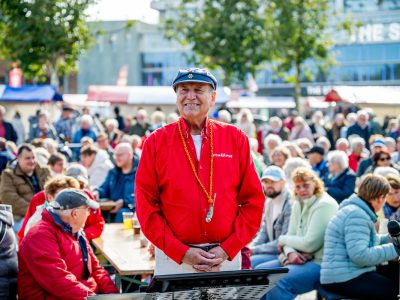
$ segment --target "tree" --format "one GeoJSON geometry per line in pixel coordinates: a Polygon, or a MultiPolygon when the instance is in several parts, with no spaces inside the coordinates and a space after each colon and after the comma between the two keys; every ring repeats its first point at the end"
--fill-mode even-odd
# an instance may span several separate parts
{"type": "Polygon", "coordinates": [[[97,0],[0,0],[0,56],[10,62],[18,61],[24,71],[24,75],[37,81],[44,81],[48,75],[52,77],[52,84],[58,85],[58,76],[68,73],[76,69],[78,59],[81,53],[90,46],[93,41],[89,27],[85,20],[87,16],[85,12],[89,5],[93,4],[97,0]]]}
{"type": "Polygon", "coordinates": [[[308,74],[304,67],[304,63],[308,60],[313,60],[320,68],[323,64],[328,65],[333,61],[327,54],[333,43],[326,31],[329,6],[329,0],[270,0],[266,2],[265,17],[266,30],[268,30],[270,39],[268,42],[273,52],[274,61],[280,71],[287,72],[294,71],[294,75],[288,80],[295,85],[294,94],[297,111],[300,107],[299,99],[301,90],[300,84],[301,82],[301,76],[307,76],[308,74]]]}
{"type": "Polygon", "coordinates": [[[269,52],[265,42],[267,33],[264,28],[264,18],[260,11],[261,7],[258,0],[204,0],[199,6],[198,1],[190,0],[184,0],[177,12],[177,18],[166,20],[166,36],[177,40],[183,45],[190,45],[195,55],[195,61],[211,69],[222,68],[224,85],[229,85],[233,83],[244,83],[246,77],[249,73],[254,76],[261,63],[267,60],[269,52]]]}

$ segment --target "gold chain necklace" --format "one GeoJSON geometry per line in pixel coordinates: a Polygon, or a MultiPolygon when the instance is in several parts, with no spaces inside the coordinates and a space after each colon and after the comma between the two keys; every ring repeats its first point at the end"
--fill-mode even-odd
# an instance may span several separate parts
{"type": "Polygon", "coordinates": [[[210,149],[211,147],[210,154],[210,187],[208,192],[202,183],[197,173],[193,162],[190,155],[183,135],[181,127],[180,120],[178,120],[178,128],[183,146],[185,151],[186,156],[189,162],[194,175],[196,179],[206,196],[209,205],[209,209],[206,216],[206,222],[209,223],[213,216],[213,211],[215,202],[216,194],[214,194],[214,198],[212,198],[213,178],[213,134],[212,123],[209,119],[210,135],[210,149]]]}

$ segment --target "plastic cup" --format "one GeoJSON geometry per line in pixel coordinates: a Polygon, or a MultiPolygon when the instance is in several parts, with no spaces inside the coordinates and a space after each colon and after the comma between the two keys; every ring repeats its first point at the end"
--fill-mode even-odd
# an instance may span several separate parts
{"type": "Polygon", "coordinates": [[[133,216],[134,216],[133,212],[123,212],[122,217],[123,215],[123,219],[124,229],[132,229],[133,225],[133,216]]]}
{"type": "Polygon", "coordinates": [[[141,230],[140,225],[135,225],[133,226],[134,234],[135,236],[140,235],[141,230]]]}

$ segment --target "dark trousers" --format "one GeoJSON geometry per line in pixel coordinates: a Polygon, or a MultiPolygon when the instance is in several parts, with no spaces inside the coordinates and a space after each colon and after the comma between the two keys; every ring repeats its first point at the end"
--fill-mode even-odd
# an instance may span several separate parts
{"type": "Polygon", "coordinates": [[[325,290],[331,293],[338,294],[357,299],[372,299],[376,300],[380,299],[385,300],[396,299],[399,292],[399,267],[397,262],[391,264],[377,267],[377,271],[365,273],[357,277],[345,282],[326,284],[322,285],[325,290]]]}

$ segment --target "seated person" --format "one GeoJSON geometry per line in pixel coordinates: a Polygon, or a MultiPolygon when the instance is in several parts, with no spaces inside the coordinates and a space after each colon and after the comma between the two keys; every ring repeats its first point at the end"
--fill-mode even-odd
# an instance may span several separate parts
{"type": "Polygon", "coordinates": [[[122,143],[117,145],[114,151],[114,155],[116,163],[116,167],[110,170],[104,182],[95,192],[95,197],[103,198],[107,198],[115,201],[115,207],[109,212],[115,215],[115,222],[123,222],[122,213],[125,212],[130,212],[135,211],[134,188],[135,177],[138,164],[138,159],[134,157],[132,148],[129,143],[122,143]]]}
{"type": "Polygon", "coordinates": [[[66,157],[62,154],[57,152],[52,154],[51,154],[48,160],[47,165],[48,165],[50,170],[51,176],[61,175],[64,174],[66,165],[66,157]]]}
{"type": "Polygon", "coordinates": [[[376,235],[374,224],[377,220],[376,214],[384,205],[386,196],[391,188],[388,182],[383,176],[368,174],[361,182],[357,194],[352,195],[349,199],[341,203],[338,213],[332,219],[327,228],[325,238],[325,248],[321,270],[321,283],[324,289],[330,292],[357,299],[397,299],[398,289],[398,265],[388,264],[380,267],[381,263],[398,258],[395,248],[387,235],[376,235]]]}
{"type": "Polygon", "coordinates": [[[311,165],[314,172],[318,175],[321,180],[325,180],[328,175],[329,171],[327,163],[327,161],[324,157],[325,153],[325,149],[319,146],[313,146],[307,153],[307,158],[311,165]]]}
{"type": "Polygon", "coordinates": [[[83,191],[76,189],[65,189],[58,193],[52,203],[43,210],[42,218],[29,232],[22,242],[18,255],[19,260],[18,289],[19,300],[30,299],[81,299],[98,294],[118,293],[118,290],[105,269],[101,267],[82,231],[91,209],[98,209],[100,204],[90,199],[83,191]]]}
{"type": "Polygon", "coordinates": [[[12,228],[13,224],[12,205],[0,204],[0,299],[12,300],[16,299],[17,291],[18,258],[17,257],[17,242],[12,228]]]}
{"type": "Polygon", "coordinates": [[[329,152],[328,157],[328,163],[329,173],[324,181],[327,193],[332,197],[339,203],[346,199],[353,194],[355,187],[356,180],[356,176],[354,172],[349,168],[349,164],[347,154],[342,151],[337,150],[329,152]]]}
{"type": "Polygon", "coordinates": [[[288,229],[289,220],[291,211],[291,195],[286,186],[286,181],[284,173],[281,168],[274,166],[270,166],[264,171],[261,179],[266,199],[262,224],[259,231],[254,239],[249,246],[252,255],[251,260],[252,268],[262,268],[263,263],[268,261],[277,259],[279,254],[278,247],[278,239],[281,234],[286,234],[288,229]]]}
{"type": "MultiPolygon", "coordinates": [[[[80,180],[72,177],[79,177],[76,173],[75,167],[71,166],[68,170],[68,172],[75,176],[66,176],[60,175],[49,180],[45,185],[44,190],[34,195],[31,201],[21,229],[18,233],[19,243],[21,243],[24,237],[35,223],[41,220],[43,210],[48,204],[54,200],[55,195],[63,189],[70,188],[82,189],[81,186],[80,180]]],[[[91,210],[84,227],[86,238],[90,243],[92,239],[100,236],[104,228],[104,220],[99,209],[91,210]]],[[[84,190],[90,199],[94,199],[90,192],[88,190],[84,190]]],[[[84,166],[79,166],[80,169],[85,171],[84,166]]]]}
{"type": "Polygon", "coordinates": [[[338,208],[337,202],[324,191],[323,183],[312,170],[304,168],[299,168],[294,171],[293,176],[295,201],[293,205],[287,234],[279,236],[279,246],[283,251],[279,257],[279,260],[275,260],[262,264],[263,268],[273,268],[285,266],[289,269],[289,273],[277,282],[276,286],[266,294],[266,299],[293,299],[299,294],[305,293],[313,290],[320,277],[320,263],[322,259],[324,244],[324,238],[325,230],[330,220],[335,214],[338,208]]]}
{"type": "Polygon", "coordinates": [[[400,209],[399,211],[400,203],[400,176],[392,174],[390,174],[384,177],[388,180],[388,181],[390,185],[390,189],[385,201],[382,211],[383,209],[384,216],[385,218],[391,220],[393,219],[399,221],[400,219],[400,209]]]}
{"type": "Polygon", "coordinates": [[[114,166],[110,160],[108,155],[106,151],[98,148],[94,145],[89,144],[81,148],[80,155],[82,164],[87,170],[89,177],[89,187],[92,191],[102,185],[106,178],[108,173],[114,166]]]}

